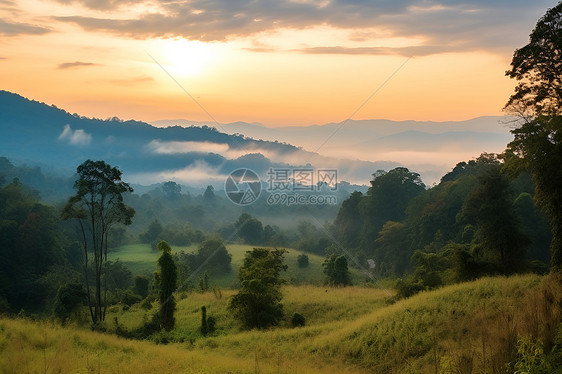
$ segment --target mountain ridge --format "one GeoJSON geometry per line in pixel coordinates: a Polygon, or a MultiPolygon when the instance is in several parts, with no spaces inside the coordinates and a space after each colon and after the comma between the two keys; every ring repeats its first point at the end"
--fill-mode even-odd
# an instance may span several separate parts
{"type": "Polygon", "coordinates": [[[398,163],[339,160],[305,151],[293,145],[273,141],[257,140],[238,134],[226,134],[208,126],[195,126],[187,127],[175,126],[164,128],[155,127],[145,122],[132,120],[123,121],[115,117],[104,120],[72,114],[55,106],[28,99],[20,95],[0,90],[0,143],[1,155],[13,159],[36,160],[48,165],[55,165],[66,170],[72,170],[87,158],[102,159],[121,168],[132,182],[149,184],[169,180],[195,185],[222,184],[229,173],[241,167],[250,167],[263,176],[271,167],[303,167],[310,164],[316,167],[335,167],[352,164],[351,172],[340,178],[355,183],[358,175],[364,175],[364,185],[372,173],[378,169],[390,169],[398,163]]]}

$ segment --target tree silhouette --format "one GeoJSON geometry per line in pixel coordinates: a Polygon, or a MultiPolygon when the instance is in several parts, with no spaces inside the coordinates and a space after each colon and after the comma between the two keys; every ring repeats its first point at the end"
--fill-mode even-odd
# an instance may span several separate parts
{"type": "Polygon", "coordinates": [[[107,277],[105,276],[107,259],[108,235],[112,226],[119,223],[129,225],[136,211],[123,203],[123,193],[134,191],[129,185],[121,180],[122,173],[117,167],[112,167],[103,161],[96,161],[88,160],[77,167],[78,178],[73,186],[77,191],[75,195],[70,198],[62,213],[62,219],[75,219],[79,225],[84,254],[84,267],[87,297],[92,321],[94,325],[105,319],[107,291],[107,277]],[[91,294],[88,271],[90,252],[93,256],[94,274],[94,295],[91,294]]]}
{"type": "Polygon", "coordinates": [[[518,114],[529,116],[543,115],[562,114],[562,1],[558,5],[548,10],[546,14],[539,20],[535,28],[530,35],[529,43],[523,47],[515,50],[511,64],[511,69],[507,71],[506,75],[519,81],[514,93],[507,102],[506,108],[518,114]]]}
{"type": "Polygon", "coordinates": [[[174,315],[176,304],[173,294],[176,288],[177,280],[177,268],[174,260],[171,254],[171,248],[167,242],[163,241],[158,243],[158,250],[163,252],[158,260],[159,272],[158,280],[160,305],[159,318],[160,326],[167,331],[169,331],[173,329],[175,322],[174,315]]]}

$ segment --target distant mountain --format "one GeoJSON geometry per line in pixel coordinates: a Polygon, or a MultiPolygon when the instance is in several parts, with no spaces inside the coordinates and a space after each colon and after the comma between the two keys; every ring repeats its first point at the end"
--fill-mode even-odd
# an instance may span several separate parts
{"type": "Polygon", "coordinates": [[[392,160],[421,173],[425,182],[430,184],[438,180],[458,162],[476,157],[485,152],[502,152],[512,139],[508,126],[509,118],[496,116],[486,116],[463,121],[432,122],[428,121],[394,121],[381,119],[365,120],[352,120],[335,123],[298,127],[268,127],[262,124],[237,122],[233,123],[219,124],[181,120],[167,120],[151,122],[156,126],[184,125],[197,126],[209,125],[229,134],[240,134],[257,139],[274,140],[297,146],[322,155],[339,158],[373,161],[378,160],[392,160]]]}
{"type": "Polygon", "coordinates": [[[88,118],[5,91],[0,91],[0,155],[16,161],[23,161],[70,172],[86,159],[102,159],[109,163],[120,167],[128,180],[134,183],[149,184],[171,179],[192,186],[212,184],[223,187],[227,174],[238,168],[250,168],[264,177],[269,167],[300,167],[308,165],[327,168],[340,168],[339,179],[367,184],[372,173],[379,169],[389,169],[398,165],[394,162],[349,161],[308,152],[289,144],[283,144],[277,141],[255,140],[249,137],[224,133],[211,127],[200,125],[187,127],[177,126],[161,128],[139,121],[122,121],[116,118],[105,120],[88,118]]]}
{"type": "Polygon", "coordinates": [[[398,134],[415,131],[438,136],[444,133],[461,137],[469,136],[476,142],[485,139],[490,134],[502,135],[504,141],[506,136],[510,136],[506,117],[494,116],[485,116],[463,121],[434,122],[430,121],[394,121],[381,119],[365,120],[352,120],[321,125],[302,126],[268,127],[262,124],[241,122],[225,123],[202,122],[183,120],[161,120],[149,122],[157,127],[178,126],[208,126],[217,128],[221,132],[232,134],[238,133],[255,139],[276,140],[303,147],[310,150],[318,147],[333,134],[331,140],[320,149],[337,145],[352,145],[367,140],[373,140],[398,134]]]}

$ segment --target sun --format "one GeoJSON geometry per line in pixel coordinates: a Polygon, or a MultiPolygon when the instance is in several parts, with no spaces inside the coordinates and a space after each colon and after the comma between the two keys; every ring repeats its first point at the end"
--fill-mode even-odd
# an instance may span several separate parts
{"type": "Polygon", "coordinates": [[[161,59],[160,63],[173,75],[182,77],[191,76],[198,76],[204,74],[212,63],[217,60],[218,54],[213,44],[196,41],[188,41],[184,39],[169,39],[165,40],[159,40],[157,43],[158,54],[161,59]]]}

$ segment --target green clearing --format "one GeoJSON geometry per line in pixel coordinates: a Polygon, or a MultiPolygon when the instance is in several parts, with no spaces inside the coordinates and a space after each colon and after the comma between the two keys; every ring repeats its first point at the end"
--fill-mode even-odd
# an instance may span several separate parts
{"type": "MultiPolygon", "coordinates": [[[[118,260],[127,266],[134,275],[141,274],[151,276],[156,269],[157,260],[159,256],[158,252],[151,249],[150,245],[146,244],[133,244],[120,247],[108,253],[108,259],[113,261],[118,260]]],[[[285,263],[289,267],[284,274],[284,278],[288,280],[291,284],[312,284],[319,285],[323,284],[324,278],[322,265],[324,258],[314,254],[307,253],[309,260],[309,266],[305,268],[299,268],[297,264],[297,256],[302,253],[293,249],[287,249],[285,256],[285,263]]],[[[246,252],[252,250],[255,246],[236,244],[230,244],[225,246],[232,257],[232,269],[229,273],[214,275],[210,278],[211,284],[223,288],[238,288],[238,282],[237,276],[239,267],[241,266],[246,252]]],[[[360,271],[350,268],[353,283],[358,283],[364,281],[366,277],[360,271]]],[[[184,251],[189,254],[197,251],[197,245],[186,247],[172,246],[173,252],[184,251]]],[[[199,275],[195,275],[192,283],[196,283],[199,275]]]]}

